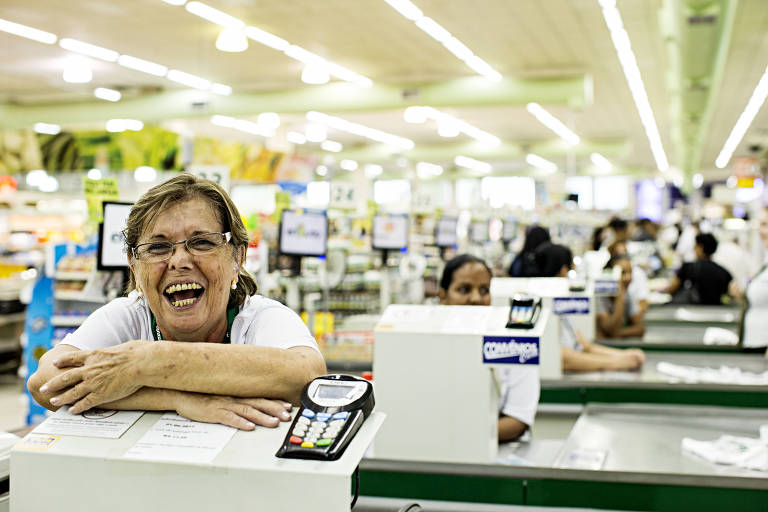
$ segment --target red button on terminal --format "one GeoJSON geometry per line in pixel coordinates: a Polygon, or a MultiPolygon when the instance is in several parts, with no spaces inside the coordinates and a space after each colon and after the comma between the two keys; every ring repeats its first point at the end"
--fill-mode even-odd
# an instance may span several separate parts
{"type": "Polygon", "coordinates": [[[303,439],[299,437],[295,436],[291,436],[289,439],[290,443],[298,445],[302,443],[303,441],[303,439]]]}

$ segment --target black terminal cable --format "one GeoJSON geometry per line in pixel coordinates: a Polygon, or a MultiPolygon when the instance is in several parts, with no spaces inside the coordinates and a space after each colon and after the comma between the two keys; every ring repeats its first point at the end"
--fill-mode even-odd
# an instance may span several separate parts
{"type": "Polygon", "coordinates": [[[354,495],[352,499],[350,509],[354,508],[355,505],[358,499],[359,493],[359,486],[360,482],[359,473],[359,464],[356,468],[354,473],[355,483],[354,495]]]}

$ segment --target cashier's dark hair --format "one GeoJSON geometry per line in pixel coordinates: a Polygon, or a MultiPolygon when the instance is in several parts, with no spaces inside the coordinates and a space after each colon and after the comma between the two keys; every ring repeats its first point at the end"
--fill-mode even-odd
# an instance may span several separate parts
{"type": "MultiPolygon", "coordinates": [[[[148,190],[131,208],[123,234],[128,257],[132,260],[132,250],[139,242],[143,231],[153,223],[159,214],[177,203],[199,198],[208,202],[218,217],[223,231],[232,233],[230,242],[233,257],[237,263],[239,254],[245,255],[248,243],[248,234],[237,208],[225,190],[213,181],[200,178],[188,173],[182,173],[148,190]]],[[[243,304],[247,296],[254,295],[257,291],[257,284],[241,263],[238,272],[238,285],[235,290],[231,290],[227,307],[239,306],[243,304]]],[[[135,277],[131,271],[126,291],[130,292],[136,288],[135,277]]]]}
{"type": "Polygon", "coordinates": [[[464,265],[472,263],[478,263],[484,266],[488,272],[492,277],[492,272],[485,261],[470,254],[461,254],[448,261],[445,266],[440,281],[440,288],[447,292],[453,280],[454,273],[464,265]]]}
{"type": "Polygon", "coordinates": [[[572,264],[572,252],[568,247],[548,242],[542,245],[536,250],[534,255],[537,267],[537,275],[530,277],[556,277],[561,270],[563,266],[570,268],[572,264]]]}

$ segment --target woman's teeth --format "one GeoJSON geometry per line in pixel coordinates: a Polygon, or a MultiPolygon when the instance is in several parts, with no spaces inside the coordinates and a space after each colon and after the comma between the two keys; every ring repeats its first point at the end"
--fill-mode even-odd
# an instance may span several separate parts
{"type": "Polygon", "coordinates": [[[178,291],[189,290],[200,289],[202,288],[199,284],[195,283],[181,283],[172,285],[165,290],[165,293],[170,294],[174,293],[178,291]]]}
{"type": "Polygon", "coordinates": [[[180,300],[176,301],[173,301],[172,304],[175,307],[182,307],[188,305],[190,305],[195,302],[196,298],[191,298],[189,299],[180,300]]]}

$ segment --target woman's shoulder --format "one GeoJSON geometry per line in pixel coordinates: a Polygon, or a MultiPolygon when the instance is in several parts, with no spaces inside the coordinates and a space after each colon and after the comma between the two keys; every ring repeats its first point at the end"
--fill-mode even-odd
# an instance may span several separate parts
{"type": "Polygon", "coordinates": [[[288,313],[296,314],[292,310],[283,304],[275,300],[259,295],[247,296],[237,316],[239,317],[254,318],[262,314],[267,313],[271,314],[288,313]]]}

